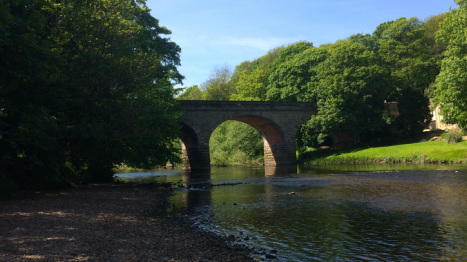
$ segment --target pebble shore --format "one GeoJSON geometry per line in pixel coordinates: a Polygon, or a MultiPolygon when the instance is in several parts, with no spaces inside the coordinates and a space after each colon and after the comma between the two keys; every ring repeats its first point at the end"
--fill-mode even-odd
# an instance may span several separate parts
{"type": "Polygon", "coordinates": [[[184,214],[167,215],[168,199],[171,190],[156,190],[154,185],[118,184],[100,184],[53,192],[37,193],[32,196],[0,201],[0,261],[171,261],[253,261],[247,248],[230,245],[225,239],[206,232],[202,232],[191,226],[184,214]]]}

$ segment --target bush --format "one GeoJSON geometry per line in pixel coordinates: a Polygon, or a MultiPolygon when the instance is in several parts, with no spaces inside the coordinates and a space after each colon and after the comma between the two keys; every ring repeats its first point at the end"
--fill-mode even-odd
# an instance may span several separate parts
{"type": "Polygon", "coordinates": [[[462,133],[457,129],[452,129],[450,130],[449,130],[445,133],[444,133],[442,137],[446,142],[448,144],[454,144],[462,141],[462,133]]]}

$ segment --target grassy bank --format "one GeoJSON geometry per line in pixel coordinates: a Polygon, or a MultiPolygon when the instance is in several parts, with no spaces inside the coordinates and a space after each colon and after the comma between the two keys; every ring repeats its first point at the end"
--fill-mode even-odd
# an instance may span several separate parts
{"type": "Polygon", "coordinates": [[[432,141],[430,142],[423,142],[391,146],[368,148],[344,149],[339,150],[335,149],[322,149],[306,152],[299,155],[299,162],[312,165],[331,164],[360,164],[383,163],[467,163],[467,141],[460,142],[455,144],[447,144],[443,141],[432,141]]]}

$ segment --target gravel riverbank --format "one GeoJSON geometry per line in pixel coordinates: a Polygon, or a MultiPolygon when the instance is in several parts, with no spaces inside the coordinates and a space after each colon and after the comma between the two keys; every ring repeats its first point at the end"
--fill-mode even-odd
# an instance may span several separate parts
{"type": "Polygon", "coordinates": [[[226,240],[212,234],[201,232],[190,226],[183,214],[166,216],[168,190],[156,190],[153,185],[106,184],[84,186],[73,189],[54,192],[40,193],[20,199],[6,200],[0,201],[0,261],[253,261],[246,248],[229,245],[226,240]]]}

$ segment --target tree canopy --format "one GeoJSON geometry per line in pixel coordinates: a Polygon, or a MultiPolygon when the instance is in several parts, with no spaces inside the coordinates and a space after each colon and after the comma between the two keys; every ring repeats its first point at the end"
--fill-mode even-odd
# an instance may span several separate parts
{"type": "Polygon", "coordinates": [[[446,50],[443,55],[440,72],[436,79],[436,88],[434,94],[434,98],[435,104],[440,105],[440,109],[445,121],[449,123],[458,124],[459,127],[467,132],[467,28],[467,2],[458,0],[459,8],[452,10],[447,14],[445,20],[441,24],[441,28],[438,32],[436,39],[441,45],[446,46],[446,50]]]}
{"type": "Polygon", "coordinates": [[[232,75],[232,71],[228,65],[224,65],[215,67],[211,73],[210,79],[209,79],[201,85],[201,89],[203,90],[202,97],[203,100],[229,100],[232,94],[236,90],[230,82],[232,75]]]}
{"type": "Polygon", "coordinates": [[[178,71],[180,48],[163,35],[171,34],[169,30],[160,26],[158,20],[150,15],[144,1],[106,0],[93,0],[81,1],[71,0],[59,1],[31,0],[19,1],[7,0],[1,5],[0,42],[0,98],[1,104],[0,129],[1,171],[0,178],[22,186],[33,186],[76,181],[111,179],[113,165],[122,164],[145,167],[163,164],[178,157],[171,141],[177,137],[178,123],[173,84],[181,82],[183,78],[178,71]]]}
{"type": "Polygon", "coordinates": [[[391,89],[388,85],[390,81],[390,71],[385,67],[380,58],[372,49],[351,41],[340,41],[325,48],[328,52],[327,59],[316,66],[316,83],[313,93],[317,100],[318,112],[307,125],[310,127],[315,126],[321,128],[313,128],[311,132],[317,133],[318,142],[324,141],[326,137],[345,132],[354,136],[357,141],[364,135],[370,135],[384,130],[388,124],[388,115],[384,108],[384,101],[391,89]]]}

